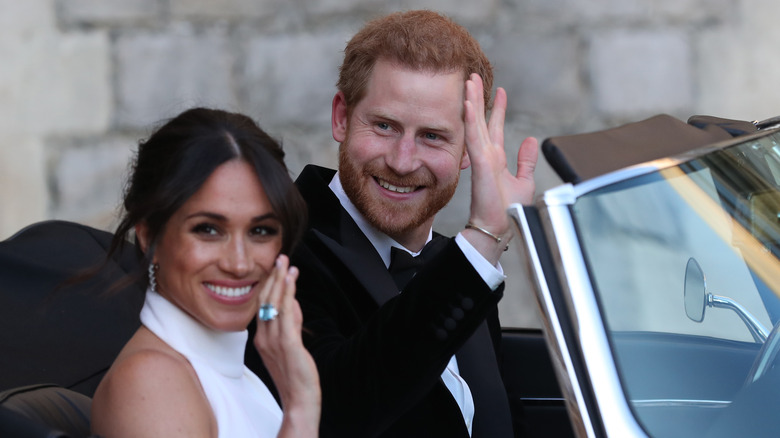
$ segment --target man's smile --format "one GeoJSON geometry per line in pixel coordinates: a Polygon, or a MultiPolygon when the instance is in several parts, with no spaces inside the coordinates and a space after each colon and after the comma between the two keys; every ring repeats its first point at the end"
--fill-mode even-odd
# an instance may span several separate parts
{"type": "Polygon", "coordinates": [[[387,190],[399,193],[409,193],[416,190],[417,186],[398,186],[391,184],[385,180],[379,178],[375,178],[379,185],[387,190]]]}

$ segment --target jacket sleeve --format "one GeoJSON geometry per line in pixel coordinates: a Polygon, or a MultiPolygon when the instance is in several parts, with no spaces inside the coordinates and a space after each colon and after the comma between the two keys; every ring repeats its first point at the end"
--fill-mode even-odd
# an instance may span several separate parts
{"type": "Polygon", "coordinates": [[[299,248],[292,261],[300,270],[297,296],[304,314],[304,340],[318,365],[322,387],[323,403],[322,422],[325,429],[329,424],[338,425],[340,432],[363,436],[371,436],[388,427],[412,405],[423,398],[438,381],[450,358],[478,327],[489,313],[494,313],[503,288],[491,291],[467,260],[453,240],[415,276],[403,292],[379,307],[351,273],[348,267],[310,240],[299,248]]]}

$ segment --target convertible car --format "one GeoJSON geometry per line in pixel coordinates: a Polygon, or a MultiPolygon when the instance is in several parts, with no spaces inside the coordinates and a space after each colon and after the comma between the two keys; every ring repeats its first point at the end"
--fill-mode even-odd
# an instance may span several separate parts
{"type": "MultiPolygon", "coordinates": [[[[649,119],[594,133],[548,138],[543,143],[544,156],[565,183],[541,194],[532,206],[513,205],[508,209],[520,236],[513,241],[526,253],[523,266],[508,266],[504,269],[528,269],[544,324],[542,330],[504,329],[501,365],[519,437],[682,437],[775,436],[780,428],[780,417],[773,412],[780,403],[780,298],[780,131],[777,120],[746,122],[696,116],[685,122],[663,114],[649,119]]],[[[110,233],[62,220],[31,225],[0,243],[0,437],[88,437],[90,396],[120,349],[138,326],[144,292],[122,278],[143,273],[130,246],[106,262],[110,233]]]]}
{"type": "Polygon", "coordinates": [[[509,210],[517,225],[543,318],[544,333],[573,432],[580,437],[748,437],[777,436],[780,432],[780,366],[780,206],[780,131],[775,126],[778,120],[751,123],[696,116],[685,123],[666,115],[596,133],[545,139],[543,153],[565,183],[544,192],[532,206],[513,206],[509,210]]]}

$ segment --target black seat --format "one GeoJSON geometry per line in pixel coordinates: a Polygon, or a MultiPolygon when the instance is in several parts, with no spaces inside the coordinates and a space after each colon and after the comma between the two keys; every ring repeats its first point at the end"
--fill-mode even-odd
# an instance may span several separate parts
{"type": "Polygon", "coordinates": [[[15,437],[19,436],[42,437],[67,437],[72,438],[90,436],[91,399],[87,396],[77,392],[51,384],[39,384],[10,389],[0,393],[0,436],[15,437]]]}
{"type": "MultiPolygon", "coordinates": [[[[145,293],[133,282],[109,292],[110,287],[131,274],[143,271],[138,262],[132,245],[117,253],[93,276],[82,281],[70,281],[86,271],[102,265],[112,238],[110,233],[79,224],[62,221],[46,221],[29,226],[0,243],[0,391],[7,395],[6,403],[1,403],[0,430],[21,417],[40,423],[51,416],[39,410],[74,408],[66,413],[70,421],[77,423],[84,410],[82,402],[89,401],[101,379],[118,353],[140,324],[139,315],[145,293]]],[[[0,437],[21,435],[0,433],[0,437]]]]}

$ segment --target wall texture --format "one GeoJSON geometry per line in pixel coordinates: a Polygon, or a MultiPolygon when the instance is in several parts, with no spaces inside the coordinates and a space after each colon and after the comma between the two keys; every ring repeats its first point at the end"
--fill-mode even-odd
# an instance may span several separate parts
{"type": "MultiPolygon", "coordinates": [[[[508,90],[507,149],[511,157],[524,136],[544,137],[596,130],[666,112],[684,119],[695,113],[745,119],[761,119],[780,114],[780,87],[774,79],[780,76],[780,59],[775,41],[780,41],[780,27],[774,24],[780,3],[766,0],[419,0],[0,0],[0,240],[31,222],[57,217],[111,229],[126,169],[137,140],[144,137],[157,122],[193,105],[215,106],[248,113],[284,143],[291,169],[296,175],[306,162],[335,166],[337,147],[329,132],[330,104],[343,45],[365,20],[381,13],[410,8],[432,8],[450,15],[474,33],[496,66],[496,83],[508,90]]],[[[514,247],[503,261],[510,279],[502,315],[507,325],[536,325],[535,309],[528,302],[518,253],[514,247]]],[[[457,194],[437,227],[452,234],[461,228],[468,214],[468,172],[457,194]]],[[[537,174],[540,191],[558,182],[543,162],[537,174]]]]}

